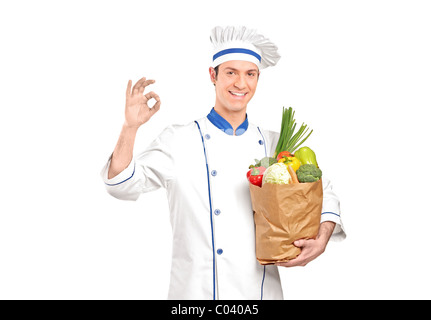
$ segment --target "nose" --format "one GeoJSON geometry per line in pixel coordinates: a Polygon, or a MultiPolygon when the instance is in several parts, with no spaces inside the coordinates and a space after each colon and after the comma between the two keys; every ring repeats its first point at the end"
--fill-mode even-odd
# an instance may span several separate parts
{"type": "Polygon", "coordinates": [[[244,89],[246,87],[246,83],[245,78],[243,75],[239,75],[236,80],[235,83],[235,87],[239,89],[244,89]]]}

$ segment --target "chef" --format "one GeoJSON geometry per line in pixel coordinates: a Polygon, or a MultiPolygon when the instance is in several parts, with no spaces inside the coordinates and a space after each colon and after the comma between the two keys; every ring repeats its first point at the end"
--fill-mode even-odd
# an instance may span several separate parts
{"type": "MultiPolygon", "coordinates": [[[[255,252],[255,229],[248,184],[245,174],[252,161],[273,154],[278,138],[278,133],[265,130],[249,121],[246,112],[247,104],[254,95],[261,70],[276,65],[280,57],[274,44],[254,30],[243,27],[217,27],[212,30],[210,38],[214,48],[212,65],[209,69],[210,78],[215,87],[216,99],[207,116],[184,125],[170,125],[141,153],[134,155],[134,141],[139,127],[145,123],[160,109],[161,101],[156,93],[143,91],[155,81],[141,78],[132,88],[132,81],[127,82],[125,119],[121,133],[113,153],[101,173],[109,194],[122,200],[136,200],[143,193],[162,188],[167,190],[173,236],[169,299],[284,299],[277,266],[273,265],[262,266],[257,262],[255,252]],[[157,102],[152,108],[147,107],[151,98],[157,102]]],[[[295,241],[295,245],[302,248],[301,254],[295,259],[281,265],[286,267],[305,265],[323,252],[329,239],[341,239],[345,236],[340,218],[339,201],[328,180],[323,180],[324,196],[320,230],[317,239],[295,241]]]]}

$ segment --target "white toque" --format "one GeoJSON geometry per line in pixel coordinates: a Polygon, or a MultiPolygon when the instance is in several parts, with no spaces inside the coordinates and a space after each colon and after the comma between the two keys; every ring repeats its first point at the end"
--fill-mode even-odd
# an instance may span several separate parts
{"type": "Polygon", "coordinates": [[[280,57],[277,46],[262,35],[257,33],[256,30],[239,27],[230,26],[223,28],[218,26],[211,30],[210,39],[214,47],[212,62],[212,67],[215,67],[226,61],[237,60],[249,61],[256,64],[260,70],[267,67],[276,65],[280,57]]]}

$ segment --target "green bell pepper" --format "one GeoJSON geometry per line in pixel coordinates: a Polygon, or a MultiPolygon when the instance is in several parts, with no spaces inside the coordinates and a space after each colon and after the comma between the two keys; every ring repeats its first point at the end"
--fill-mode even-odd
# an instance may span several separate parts
{"type": "Polygon", "coordinates": [[[301,165],[306,164],[314,164],[318,169],[317,159],[316,161],[316,156],[313,150],[308,147],[302,147],[296,151],[294,155],[301,163],[301,165]]]}

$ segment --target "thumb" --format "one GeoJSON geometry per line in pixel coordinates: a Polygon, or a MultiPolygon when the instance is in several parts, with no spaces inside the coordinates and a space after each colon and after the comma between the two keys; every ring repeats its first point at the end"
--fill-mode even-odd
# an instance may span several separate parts
{"type": "Polygon", "coordinates": [[[305,240],[302,239],[298,240],[294,241],[294,242],[293,244],[297,247],[304,247],[305,243],[305,240]]]}

